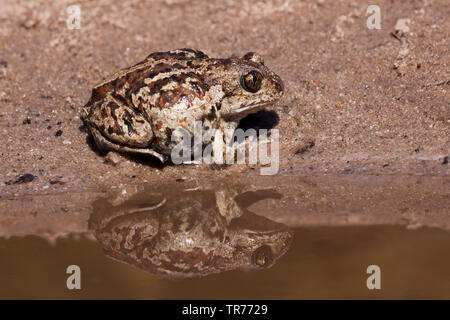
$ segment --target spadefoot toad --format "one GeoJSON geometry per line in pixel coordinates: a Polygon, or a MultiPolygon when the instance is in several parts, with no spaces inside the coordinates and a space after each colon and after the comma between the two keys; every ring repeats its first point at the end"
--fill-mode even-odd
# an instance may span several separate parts
{"type": "MultiPolygon", "coordinates": [[[[98,148],[104,151],[114,151],[125,153],[146,154],[157,158],[164,163],[170,158],[171,151],[176,144],[171,138],[173,132],[181,128],[187,130],[190,134],[194,134],[194,122],[199,119],[204,130],[234,130],[238,125],[240,120],[250,113],[254,113],[275,102],[283,95],[284,87],[281,78],[265,66],[261,56],[252,52],[246,54],[241,58],[233,57],[225,59],[210,58],[203,52],[191,49],[179,49],[166,52],[154,52],[141,62],[131,67],[119,71],[94,88],[90,99],[83,109],[82,117],[98,148]]],[[[212,149],[217,153],[217,147],[212,149]]]]}

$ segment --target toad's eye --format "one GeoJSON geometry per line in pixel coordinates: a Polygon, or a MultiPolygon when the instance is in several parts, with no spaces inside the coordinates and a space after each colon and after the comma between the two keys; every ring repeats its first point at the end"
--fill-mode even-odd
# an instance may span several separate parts
{"type": "Polygon", "coordinates": [[[267,267],[271,265],[273,261],[273,255],[269,246],[265,245],[263,245],[254,251],[252,255],[251,260],[253,264],[254,265],[258,267],[267,267]]]}
{"type": "Polygon", "coordinates": [[[255,93],[260,90],[262,82],[262,74],[257,71],[253,70],[246,74],[241,77],[241,85],[243,89],[252,93],[255,93]]]}

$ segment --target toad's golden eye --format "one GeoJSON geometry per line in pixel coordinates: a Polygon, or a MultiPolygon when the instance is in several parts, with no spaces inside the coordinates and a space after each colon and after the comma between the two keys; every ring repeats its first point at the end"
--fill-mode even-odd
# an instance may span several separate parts
{"type": "Polygon", "coordinates": [[[252,255],[251,260],[254,266],[259,267],[267,267],[271,265],[273,261],[273,255],[269,246],[265,245],[263,245],[254,251],[252,255]]]}
{"type": "Polygon", "coordinates": [[[253,70],[246,74],[241,77],[241,84],[244,90],[249,91],[247,92],[255,93],[260,90],[262,82],[262,74],[257,71],[253,70]]]}

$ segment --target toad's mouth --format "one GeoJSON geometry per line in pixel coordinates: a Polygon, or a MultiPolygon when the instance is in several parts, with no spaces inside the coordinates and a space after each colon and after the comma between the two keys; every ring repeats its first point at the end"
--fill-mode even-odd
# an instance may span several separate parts
{"type": "Polygon", "coordinates": [[[257,103],[259,104],[255,104],[239,108],[239,109],[234,110],[234,113],[241,113],[249,110],[258,109],[266,106],[270,104],[271,103],[257,103]]]}
{"type": "Polygon", "coordinates": [[[224,118],[229,118],[227,119],[234,118],[242,118],[249,114],[258,112],[259,111],[265,107],[271,105],[272,102],[259,102],[261,103],[257,103],[250,105],[249,105],[236,109],[234,109],[228,114],[223,115],[224,118]]]}

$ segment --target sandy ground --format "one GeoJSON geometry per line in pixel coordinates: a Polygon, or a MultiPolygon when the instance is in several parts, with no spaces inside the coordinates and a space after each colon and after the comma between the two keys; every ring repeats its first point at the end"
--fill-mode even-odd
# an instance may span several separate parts
{"type": "MultiPolygon", "coordinates": [[[[89,211],[90,201],[103,192],[149,183],[156,185],[182,177],[190,179],[236,179],[255,174],[255,167],[239,164],[215,171],[207,166],[159,166],[145,159],[130,159],[115,167],[107,163],[87,142],[87,133],[81,130],[80,109],[88,100],[93,86],[118,69],[136,63],[152,52],[187,47],[199,49],[213,57],[226,57],[256,51],[264,57],[267,65],[284,79],[286,92],[281,102],[247,121],[253,127],[275,126],[280,131],[280,174],[290,177],[329,174],[360,177],[382,175],[390,177],[382,183],[387,189],[390,183],[399,186],[398,198],[408,194],[408,187],[396,182],[395,175],[435,176],[439,179],[413,189],[418,200],[425,194],[437,195],[434,214],[428,215],[418,209],[431,225],[450,226],[448,203],[450,132],[450,70],[449,66],[450,6],[446,0],[410,1],[401,2],[377,1],[381,11],[381,29],[367,29],[366,3],[327,0],[305,1],[183,1],[78,1],[81,12],[80,29],[69,29],[67,8],[73,1],[0,1],[0,213],[43,215],[57,211],[66,217],[89,211]],[[38,204],[27,201],[29,194],[39,195],[38,204]]],[[[368,190],[373,187],[354,182],[368,180],[356,178],[346,184],[368,190]]],[[[403,214],[388,216],[383,222],[400,221],[403,214]]],[[[343,219],[348,223],[359,223],[361,219],[343,219]]],[[[318,184],[329,184],[328,180],[319,180],[318,184]]],[[[302,184],[293,184],[299,191],[302,184]]],[[[320,222],[334,221],[330,218],[320,222]]]]}

